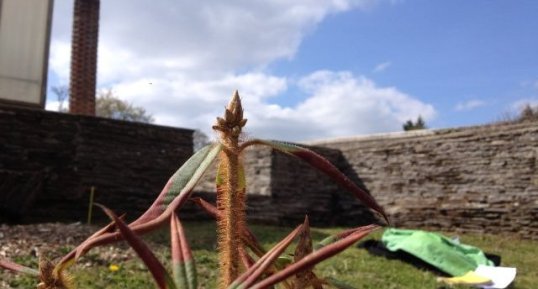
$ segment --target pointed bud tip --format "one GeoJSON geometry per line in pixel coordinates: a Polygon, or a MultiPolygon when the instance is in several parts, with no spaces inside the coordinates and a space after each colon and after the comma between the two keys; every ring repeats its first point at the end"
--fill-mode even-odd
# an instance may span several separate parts
{"type": "Polygon", "coordinates": [[[240,136],[242,129],[246,123],[246,119],[243,118],[243,110],[240,97],[238,92],[239,91],[235,90],[233,95],[226,108],[225,109],[223,117],[217,117],[217,121],[213,126],[213,130],[217,130],[226,135],[233,138],[237,138],[240,136]]]}
{"type": "Polygon", "coordinates": [[[232,111],[236,110],[236,108],[241,108],[241,100],[239,95],[238,90],[235,90],[232,96],[232,98],[229,103],[227,107],[228,109],[232,111]]]}

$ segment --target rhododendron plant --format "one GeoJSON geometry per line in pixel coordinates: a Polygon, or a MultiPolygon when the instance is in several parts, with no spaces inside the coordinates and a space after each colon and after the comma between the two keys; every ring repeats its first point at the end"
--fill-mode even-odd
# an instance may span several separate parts
{"type": "Polygon", "coordinates": [[[150,271],[158,288],[197,289],[197,277],[194,259],[177,213],[188,200],[192,201],[217,221],[219,271],[218,289],[272,288],[277,286],[288,289],[299,289],[311,287],[316,289],[331,286],[339,288],[352,288],[336,280],[318,276],[313,270],[316,264],[344,250],[378,227],[374,224],[351,229],[327,238],[314,246],[311,239],[308,218],[271,249],[267,250],[260,244],[248,227],[246,221],[246,181],[241,155],[247,147],[257,145],[268,146],[275,150],[304,161],[328,176],[346,190],[352,193],[364,204],[377,213],[388,223],[386,215],[381,206],[366,192],[354,183],[322,156],[306,148],[283,142],[253,139],[243,142],[240,137],[246,123],[240,98],[236,90],[222,117],[217,117],[213,128],[219,135],[219,141],[204,147],[187,160],[169,180],[150,208],[136,220],[128,224],[106,207],[99,205],[113,221],[89,237],[55,265],[48,261],[41,261],[39,269],[28,268],[0,258],[0,267],[16,272],[34,275],[39,279],[38,289],[74,288],[75,281],[67,272],[67,268],[94,247],[124,240],[134,249],[150,271]],[[166,224],[170,224],[172,265],[171,274],[157,258],[139,236],[166,224]],[[200,198],[192,198],[193,188],[216,158],[217,162],[216,187],[217,203],[212,204],[200,198]],[[275,262],[296,239],[297,241],[293,256],[286,262],[275,262]]]}

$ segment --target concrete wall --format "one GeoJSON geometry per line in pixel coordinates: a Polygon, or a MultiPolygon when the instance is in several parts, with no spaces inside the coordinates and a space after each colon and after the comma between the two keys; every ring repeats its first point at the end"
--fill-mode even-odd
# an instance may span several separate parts
{"type": "MultiPolygon", "coordinates": [[[[174,128],[91,117],[77,116],[66,114],[35,110],[0,107],[0,218],[21,222],[56,220],[86,220],[90,186],[96,186],[95,201],[105,204],[119,213],[126,213],[132,218],[143,212],[152,202],[168,179],[175,171],[192,153],[192,130],[174,128]]],[[[96,212],[96,217],[103,216],[101,212],[96,212]]]]}

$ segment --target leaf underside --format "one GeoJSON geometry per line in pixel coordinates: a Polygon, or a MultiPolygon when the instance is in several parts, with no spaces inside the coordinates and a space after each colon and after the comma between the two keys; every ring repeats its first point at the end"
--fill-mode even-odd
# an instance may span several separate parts
{"type": "Polygon", "coordinates": [[[257,289],[267,288],[276,284],[296,274],[341,252],[374,230],[379,227],[374,225],[367,229],[357,231],[344,238],[322,248],[307,255],[299,261],[293,263],[282,270],[251,286],[244,287],[246,288],[257,289]]]}
{"type": "MultiPolygon", "coordinates": [[[[143,234],[151,231],[168,221],[172,213],[182,207],[187,200],[189,199],[196,184],[207,170],[222,148],[221,144],[210,144],[200,150],[187,160],[169,180],[151,207],[140,217],[129,225],[129,228],[137,234],[143,234]]],[[[58,265],[61,266],[83,255],[92,248],[96,246],[112,243],[123,239],[123,237],[118,231],[110,232],[106,230],[101,230],[100,234],[95,234],[89,238],[71,252],[64,256],[58,265]]]]}
{"type": "Polygon", "coordinates": [[[364,204],[381,215],[388,224],[390,224],[389,220],[384,210],[369,193],[358,186],[346,176],[343,173],[324,157],[311,150],[294,144],[277,141],[255,139],[244,143],[241,147],[241,149],[254,145],[266,145],[278,151],[298,158],[304,161],[316,169],[320,171],[329,177],[343,188],[352,193],[364,204]]]}
{"type": "Polygon", "coordinates": [[[172,263],[174,280],[179,289],[196,289],[197,285],[196,270],[194,261],[191,250],[189,246],[182,226],[178,216],[175,212],[171,219],[171,245],[172,263]]]}
{"type": "Polygon", "coordinates": [[[109,209],[101,205],[98,205],[115,223],[123,237],[142,260],[149,270],[160,289],[176,289],[175,283],[162,264],[156,257],[151,250],[136,233],[131,230],[127,224],[126,224],[120,219],[109,209]]]}
{"type": "Polygon", "coordinates": [[[39,271],[13,262],[8,260],[2,259],[0,259],[0,268],[6,269],[16,273],[22,273],[37,276],[39,275],[39,271]]]}

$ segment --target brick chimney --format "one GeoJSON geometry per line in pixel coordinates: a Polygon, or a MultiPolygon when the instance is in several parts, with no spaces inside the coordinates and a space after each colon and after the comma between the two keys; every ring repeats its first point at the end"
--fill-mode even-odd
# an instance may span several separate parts
{"type": "Polygon", "coordinates": [[[95,115],[96,74],[97,72],[97,56],[98,40],[100,0],[75,0],[74,10],[72,40],[71,61],[70,90],[70,96],[69,109],[70,113],[84,115],[95,115]]]}

